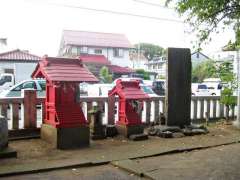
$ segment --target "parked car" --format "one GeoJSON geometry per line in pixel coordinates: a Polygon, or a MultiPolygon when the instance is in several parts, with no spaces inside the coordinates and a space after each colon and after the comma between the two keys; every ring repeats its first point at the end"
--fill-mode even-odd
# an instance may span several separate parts
{"type": "MultiPolygon", "coordinates": [[[[0,92],[1,92],[8,89],[13,86],[23,81],[24,80],[31,78],[31,75],[34,70],[36,66],[36,63],[19,63],[21,64],[15,63],[14,66],[13,73],[2,73],[0,75],[0,92]]],[[[4,72],[4,66],[2,67],[0,67],[0,71],[2,71],[4,72]]]]}
{"type": "Polygon", "coordinates": [[[149,86],[151,89],[153,85],[153,81],[151,80],[143,80],[143,84],[149,86]]]}
{"type": "Polygon", "coordinates": [[[114,84],[89,84],[88,87],[88,96],[95,97],[103,96],[106,97],[108,96],[108,91],[109,91],[116,85],[114,84]]]}
{"type": "Polygon", "coordinates": [[[160,95],[165,95],[165,91],[166,85],[165,84],[165,80],[156,80],[154,81],[153,82],[152,89],[156,94],[162,96],[160,95]]]}
{"type": "Polygon", "coordinates": [[[142,78],[128,77],[126,78],[118,78],[113,81],[113,84],[116,85],[116,81],[120,79],[123,81],[130,81],[135,80],[139,81],[140,84],[144,84],[143,79],[142,78]]]}
{"type": "Polygon", "coordinates": [[[140,85],[141,89],[147,94],[148,94],[149,97],[158,97],[158,95],[147,85],[140,85]]]}
{"type": "Polygon", "coordinates": [[[208,88],[206,84],[192,83],[192,95],[201,96],[210,96],[211,94],[211,93],[208,88]]]}
{"type": "Polygon", "coordinates": [[[34,79],[36,80],[29,79],[31,80],[26,80],[22,81],[19,83],[13,86],[7,90],[5,90],[0,93],[0,97],[21,97],[21,90],[24,89],[33,89],[37,90],[37,96],[40,97],[45,97],[46,83],[46,81],[42,79],[34,79]]]}
{"type": "Polygon", "coordinates": [[[218,78],[207,78],[209,79],[205,79],[203,80],[204,84],[206,84],[211,95],[215,95],[219,96],[221,95],[221,91],[223,87],[223,84],[222,84],[220,79],[218,78]]]}

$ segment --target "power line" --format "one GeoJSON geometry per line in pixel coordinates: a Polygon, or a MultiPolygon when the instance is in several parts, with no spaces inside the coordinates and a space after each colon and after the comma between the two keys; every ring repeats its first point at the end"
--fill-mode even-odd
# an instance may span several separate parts
{"type": "Polygon", "coordinates": [[[175,9],[173,8],[169,8],[171,7],[164,6],[160,4],[148,2],[141,0],[132,0],[138,3],[140,3],[144,4],[158,7],[168,9],[175,9]]]}
{"type": "Polygon", "coordinates": [[[179,23],[183,23],[183,21],[174,19],[164,18],[157,17],[153,16],[149,16],[138,14],[128,13],[126,12],[114,11],[102,9],[91,8],[82,6],[76,6],[64,4],[51,3],[47,3],[47,4],[56,6],[70,8],[81,9],[91,11],[107,13],[119,15],[130,16],[134,17],[150,19],[162,21],[167,21],[179,23]]]}

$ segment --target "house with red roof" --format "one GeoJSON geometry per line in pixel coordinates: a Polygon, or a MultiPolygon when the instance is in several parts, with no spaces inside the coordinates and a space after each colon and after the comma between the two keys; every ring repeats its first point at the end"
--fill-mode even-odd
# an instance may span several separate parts
{"type": "Polygon", "coordinates": [[[95,32],[82,31],[64,30],[62,36],[58,56],[66,56],[68,57],[84,55],[84,54],[89,55],[102,55],[106,57],[106,58],[111,64],[116,65],[123,67],[130,67],[131,63],[129,54],[129,50],[132,49],[132,45],[124,34],[109,33],[95,32]]]}
{"type": "Polygon", "coordinates": [[[127,76],[129,76],[135,72],[135,71],[130,68],[126,67],[122,67],[117,65],[112,65],[110,61],[103,55],[95,55],[83,54],[79,56],[82,61],[84,65],[86,65],[91,72],[97,77],[99,77],[99,73],[101,68],[105,66],[106,67],[108,68],[110,73],[112,74],[114,79],[120,77],[124,75],[127,76]]]}

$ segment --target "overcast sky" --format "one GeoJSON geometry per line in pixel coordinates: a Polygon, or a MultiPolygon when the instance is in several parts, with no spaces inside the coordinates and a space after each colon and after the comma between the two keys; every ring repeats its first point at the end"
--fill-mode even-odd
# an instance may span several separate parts
{"type": "MultiPolygon", "coordinates": [[[[161,7],[153,4],[164,4],[164,0],[64,0],[0,0],[0,38],[8,37],[8,48],[11,49],[17,48],[30,51],[32,53],[41,56],[47,54],[50,56],[56,56],[58,51],[62,32],[63,29],[74,30],[79,30],[100,32],[121,33],[126,34],[132,44],[143,42],[153,43],[165,47],[192,47],[190,42],[194,40],[194,36],[187,32],[187,26],[173,9],[161,7]],[[101,12],[104,10],[124,13],[129,15],[121,15],[118,13],[101,12]],[[133,14],[142,16],[143,17],[132,16],[128,14],[133,14]],[[91,10],[87,8],[96,9],[96,11],[91,10]],[[142,2],[147,2],[147,4],[142,2]]],[[[231,30],[219,35],[213,36],[213,41],[202,50],[207,53],[220,49],[230,39],[234,36],[231,30]]]]}

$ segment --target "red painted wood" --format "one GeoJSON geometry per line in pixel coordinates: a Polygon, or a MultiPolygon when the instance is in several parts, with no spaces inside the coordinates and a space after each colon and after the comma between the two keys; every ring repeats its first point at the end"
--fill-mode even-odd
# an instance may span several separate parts
{"type": "Polygon", "coordinates": [[[119,106],[118,108],[119,112],[118,119],[117,123],[123,125],[138,125],[142,124],[140,115],[143,107],[143,102],[141,101],[149,99],[149,96],[143,92],[140,88],[139,83],[138,81],[126,81],[118,80],[115,87],[109,92],[109,97],[115,97],[115,95],[119,95],[119,106]]]}
{"type": "Polygon", "coordinates": [[[45,117],[44,122],[58,128],[71,127],[76,127],[88,124],[81,108],[78,101],[79,93],[79,82],[97,82],[98,80],[95,76],[84,67],[79,59],[56,58],[50,57],[45,57],[37,66],[35,70],[32,75],[33,78],[46,78],[46,88],[45,117]]]}

